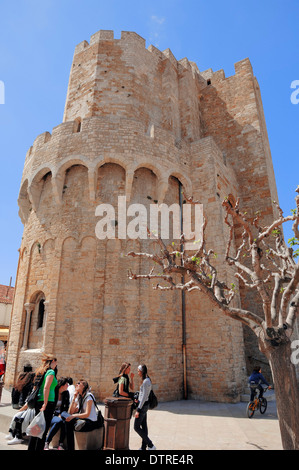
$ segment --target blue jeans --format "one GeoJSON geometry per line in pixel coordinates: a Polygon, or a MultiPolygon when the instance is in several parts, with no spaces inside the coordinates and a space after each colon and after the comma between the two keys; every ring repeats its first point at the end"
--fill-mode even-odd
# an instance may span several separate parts
{"type": "Polygon", "coordinates": [[[48,435],[45,442],[49,443],[51,442],[53,438],[60,429],[61,431],[59,441],[59,443],[63,443],[65,438],[66,433],[65,430],[65,426],[64,422],[60,416],[53,416],[51,423],[51,427],[48,435]]]}
{"type": "Polygon", "coordinates": [[[139,417],[135,419],[134,425],[134,429],[139,435],[142,439],[142,450],[146,450],[147,445],[150,449],[153,445],[152,441],[150,440],[148,436],[147,417],[148,405],[144,405],[140,411],[139,413],[139,417]]]}

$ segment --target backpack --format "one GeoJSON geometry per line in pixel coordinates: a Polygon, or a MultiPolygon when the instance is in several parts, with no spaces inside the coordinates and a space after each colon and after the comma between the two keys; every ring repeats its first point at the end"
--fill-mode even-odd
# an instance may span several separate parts
{"type": "Polygon", "coordinates": [[[29,409],[34,409],[37,403],[37,399],[39,390],[43,382],[45,376],[45,372],[41,377],[39,381],[36,383],[35,383],[34,387],[28,397],[26,401],[27,404],[29,409]]]}
{"type": "Polygon", "coordinates": [[[119,397],[119,383],[118,385],[119,376],[118,376],[114,378],[113,377],[113,381],[116,385],[117,384],[116,388],[112,394],[113,397],[119,397]]]}
{"type": "Polygon", "coordinates": [[[129,395],[129,377],[125,374],[121,375],[114,378],[113,377],[113,382],[118,384],[112,395],[114,397],[120,397],[119,390],[119,381],[123,376],[126,380],[125,381],[124,392],[128,393],[129,395]]]}

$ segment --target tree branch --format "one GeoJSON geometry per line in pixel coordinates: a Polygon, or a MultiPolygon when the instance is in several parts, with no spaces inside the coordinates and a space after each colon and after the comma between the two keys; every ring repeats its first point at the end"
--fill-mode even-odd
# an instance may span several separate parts
{"type": "MultiPolygon", "coordinates": [[[[164,286],[159,283],[153,288],[157,290],[173,290],[200,291],[210,299],[213,304],[222,310],[225,315],[243,322],[256,332],[262,328],[265,332],[273,330],[273,324],[278,320],[280,326],[285,322],[292,328],[298,310],[299,298],[299,266],[294,261],[292,248],[287,247],[278,228],[290,220],[294,220],[293,229],[296,237],[299,241],[299,188],[298,186],[296,199],[297,211],[292,216],[284,217],[281,208],[276,204],[279,215],[278,219],[265,228],[260,226],[261,213],[257,212],[255,217],[249,220],[239,209],[239,200],[233,204],[228,198],[222,203],[226,213],[225,222],[229,227],[229,234],[225,256],[227,263],[237,269],[235,276],[248,288],[257,290],[261,298],[265,320],[253,312],[234,307],[230,305],[235,295],[235,288],[230,288],[223,282],[219,281],[217,268],[212,264],[211,259],[214,254],[213,250],[207,251],[205,247],[205,229],[208,221],[205,216],[203,224],[203,236],[199,249],[192,255],[186,255],[184,234],[181,235],[179,250],[169,251],[161,238],[147,230],[153,240],[154,238],[160,247],[161,255],[145,253],[136,253],[131,251],[128,256],[145,258],[159,265],[162,270],[159,274],[154,273],[153,269],[147,274],[137,274],[129,273],[129,279],[159,279],[167,282],[169,286],[164,286]],[[234,257],[230,255],[232,248],[236,224],[243,228],[242,241],[236,248],[236,253],[234,257]],[[276,245],[275,249],[266,242],[267,237],[274,232],[276,245]],[[271,262],[274,269],[270,269],[261,262],[265,251],[267,260],[271,262]],[[251,267],[239,261],[243,252],[251,262],[251,267]],[[269,290],[271,277],[273,277],[272,291],[270,296],[269,290]],[[181,283],[174,279],[174,275],[181,275],[181,283]],[[176,264],[179,256],[181,265],[176,264]],[[261,249],[260,244],[266,247],[266,250],[261,249]],[[287,285],[282,294],[282,287],[287,285]],[[232,217],[232,224],[228,218],[232,217]]],[[[189,203],[195,203],[192,198],[186,198],[189,203]]]]}

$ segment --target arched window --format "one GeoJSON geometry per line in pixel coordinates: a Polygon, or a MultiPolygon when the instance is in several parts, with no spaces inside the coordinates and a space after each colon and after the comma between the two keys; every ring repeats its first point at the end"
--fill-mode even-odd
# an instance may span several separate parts
{"type": "Polygon", "coordinates": [[[26,316],[23,345],[24,349],[38,349],[42,347],[44,339],[46,318],[47,313],[46,310],[46,298],[45,294],[41,291],[36,291],[31,297],[29,302],[25,304],[26,316]]]}

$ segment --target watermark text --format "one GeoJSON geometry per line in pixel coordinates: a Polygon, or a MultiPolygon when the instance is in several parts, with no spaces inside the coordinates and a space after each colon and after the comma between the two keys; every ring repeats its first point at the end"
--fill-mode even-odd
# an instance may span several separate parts
{"type": "Polygon", "coordinates": [[[293,340],[291,344],[291,348],[293,351],[291,355],[291,362],[295,365],[299,364],[299,340],[293,340]]]}
{"type": "Polygon", "coordinates": [[[296,104],[295,105],[299,103],[299,80],[293,80],[291,84],[291,88],[295,90],[291,93],[291,95],[290,99],[292,104],[296,104]]]}
{"type": "Polygon", "coordinates": [[[95,231],[97,238],[101,240],[107,239],[138,239],[143,240],[150,239],[154,239],[158,236],[165,240],[171,239],[176,240],[180,240],[181,234],[184,233],[185,245],[185,250],[196,250],[200,245],[202,239],[203,215],[203,209],[202,204],[184,204],[182,207],[178,204],[174,203],[169,206],[166,204],[150,204],[148,209],[145,205],[136,203],[127,206],[126,196],[118,196],[117,215],[112,204],[101,204],[96,207],[95,215],[102,218],[96,224],[95,231]]]}

